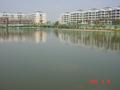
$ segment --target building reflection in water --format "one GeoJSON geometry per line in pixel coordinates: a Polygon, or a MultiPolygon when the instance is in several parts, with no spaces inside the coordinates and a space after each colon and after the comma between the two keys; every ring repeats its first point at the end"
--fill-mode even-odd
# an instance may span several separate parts
{"type": "Polygon", "coordinates": [[[120,32],[97,32],[93,31],[95,32],[89,31],[73,31],[63,30],[59,31],[61,30],[58,31],[56,30],[54,31],[56,35],[60,40],[61,42],[75,45],[80,45],[90,47],[94,47],[106,49],[115,50],[120,51],[120,32]]]}
{"type": "Polygon", "coordinates": [[[46,37],[47,35],[45,31],[37,31],[33,33],[35,33],[34,36],[35,34],[35,39],[36,43],[45,42],[46,42],[46,37]]]}
{"type": "Polygon", "coordinates": [[[10,30],[8,31],[0,30],[0,43],[9,42],[32,42],[39,43],[44,42],[42,43],[46,42],[47,35],[45,31],[40,30],[36,30],[32,31],[34,30],[30,31],[22,31],[18,30],[20,31],[16,30],[17,31],[13,30],[14,31],[10,30]]]}

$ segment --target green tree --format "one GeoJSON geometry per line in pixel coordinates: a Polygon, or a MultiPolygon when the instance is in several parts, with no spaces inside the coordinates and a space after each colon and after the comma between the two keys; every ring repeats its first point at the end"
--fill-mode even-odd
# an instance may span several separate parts
{"type": "Polygon", "coordinates": [[[120,25],[120,19],[115,19],[117,20],[113,20],[113,24],[116,25],[120,25]]]}
{"type": "Polygon", "coordinates": [[[54,27],[57,27],[58,29],[59,25],[59,21],[57,21],[54,23],[54,27]]]}

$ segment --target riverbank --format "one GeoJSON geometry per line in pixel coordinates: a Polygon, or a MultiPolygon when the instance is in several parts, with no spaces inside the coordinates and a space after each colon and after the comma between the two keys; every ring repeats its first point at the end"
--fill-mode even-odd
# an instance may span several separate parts
{"type": "Polygon", "coordinates": [[[105,30],[95,29],[62,29],[56,28],[56,30],[62,31],[60,30],[65,31],[81,31],[85,32],[83,31],[90,32],[92,31],[97,32],[120,32],[120,30],[109,30],[103,29],[105,30]]]}
{"type": "Polygon", "coordinates": [[[77,29],[73,28],[62,28],[51,26],[45,26],[47,25],[44,26],[40,25],[42,26],[35,25],[31,25],[25,24],[27,25],[8,25],[6,28],[6,25],[0,25],[1,30],[2,29],[15,28],[17,27],[18,29],[18,27],[21,28],[36,29],[41,28],[54,28],[56,30],[60,30],[64,31],[62,30],[66,31],[64,30],[69,31],[84,31],[91,32],[89,31],[100,32],[117,32],[115,31],[120,32],[120,28],[115,29],[111,28],[113,29],[99,28],[93,28],[95,29],[91,28],[81,28],[77,29]]]}

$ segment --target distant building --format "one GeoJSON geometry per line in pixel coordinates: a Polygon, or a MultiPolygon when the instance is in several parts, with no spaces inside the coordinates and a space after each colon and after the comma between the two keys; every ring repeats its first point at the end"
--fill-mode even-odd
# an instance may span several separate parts
{"type": "Polygon", "coordinates": [[[86,11],[85,15],[86,19],[86,23],[89,24],[95,23],[93,22],[97,20],[98,20],[98,12],[99,10],[95,8],[91,9],[90,9],[86,11]]]}
{"type": "Polygon", "coordinates": [[[116,7],[112,10],[112,18],[113,20],[117,20],[120,19],[120,6],[116,7]]]}
{"type": "Polygon", "coordinates": [[[113,9],[109,7],[105,7],[105,8],[99,10],[98,13],[98,20],[103,23],[109,24],[112,23],[112,18],[113,20],[112,15],[113,17],[112,13],[113,9]]]}
{"type": "Polygon", "coordinates": [[[34,20],[36,21],[33,21],[37,24],[42,24],[47,22],[46,13],[44,13],[39,11],[35,13],[35,19],[34,20]]]}
{"type": "Polygon", "coordinates": [[[9,18],[8,19],[9,22],[7,23],[12,24],[34,24],[32,23],[39,24],[46,23],[47,22],[46,15],[47,14],[39,12],[31,13],[26,13],[18,12],[14,13],[6,12],[0,12],[0,25],[2,22],[2,24],[6,23],[4,22],[5,18],[9,18]]]}
{"type": "Polygon", "coordinates": [[[84,11],[80,9],[80,10],[69,12],[69,14],[62,14],[62,16],[60,16],[60,20],[59,18],[60,22],[63,22],[61,23],[65,24],[65,22],[70,23],[74,23],[89,24],[94,24],[98,23],[111,24],[114,22],[112,21],[119,20],[120,20],[120,6],[113,8],[107,7],[100,9],[93,8],[93,9],[86,10],[84,11]]]}
{"type": "Polygon", "coordinates": [[[69,23],[70,18],[70,14],[71,13],[67,12],[60,15],[60,20],[59,21],[61,24],[65,24],[69,23]]]}
{"type": "Polygon", "coordinates": [[[70,13],[70,23],[80,23],[84,24],[86,19],[85,16],[85,11],[84,11],[80,9],[80,10],[75,11],[71,12],[70,13]]]}

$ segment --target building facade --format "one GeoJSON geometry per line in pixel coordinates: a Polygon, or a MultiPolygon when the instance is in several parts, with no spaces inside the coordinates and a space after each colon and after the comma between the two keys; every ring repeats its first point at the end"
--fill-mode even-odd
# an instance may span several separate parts
{"type": "Polygon", "coordinates": [[[70,14],[71,13],[67,12],[62,14],[61,13],[59,21],[61,24],[65,24],[69,23],[70,18],[70,14]]]}
{"type": "Polygon", "coordinates": [[[46,13],[40,12],[42,11],[37,11],[35,14],[35,16],[34,23],[39,24],[43,24],[47,22],[47,20],[46,13]]]}
{"type": "MultiPolygon", "coordinates": [[[[70,13],[66,16],[69,17],[68,19],[67,17],[67,24],[69,22],[70,23],[74,23],[89,24],[95,24],[99,23],[106,24],[111,24],[115,21],[120,20],[120,6],[113,8],[107,7],[100,9],[92,8],[94,9],[85,10],[87,11],[80,10],[69,12],[70,13]]],[[[66,22],[66,18],[62,18],[65,17],[65,14],[62,14],[61,18],[60,16],[60,21],[65,22],[66,22]]]]}
{"type": "Polygon", "coordinates": [[[104,8],[99,10],[98,13],[98,20],[102,23],[111,24],[113,19],[112,17],[113,15],[112,14],[113,8],[107,7],[104,8]]]}
{"type": "Polygon", "coordinates": [[[77,10],[77,11],[70,12],[70,23],[75,23],[79,24],[80,23],[84,24],[86,19],[85,15],[85,11],[81,10],[77,10]]]}
{"type": "Polygon", "coordinates": [[[96,20],[98,20],[98,12],[99,10],[95,8],[91,9],[90,9],[85,12],[86,23],[88,24],[92,24],[95,23],[96,20]]]}
{"type": "Polygon", "coordinates": [[[42,24],[47,22],[46,13],[39,12],[31,13],[24,13],[20,12],[12,13],[4,12],[0,12],[0,24],[2,24],[6,23],[6,20],[8,20],[8,23],[11,24],[42,24]]]}
{"type": "Polygon", "coordinates": [[[116,20],[120,19],[120,6],[117,7],[112,10],[112,19],[115,20],[116,20]]]}

